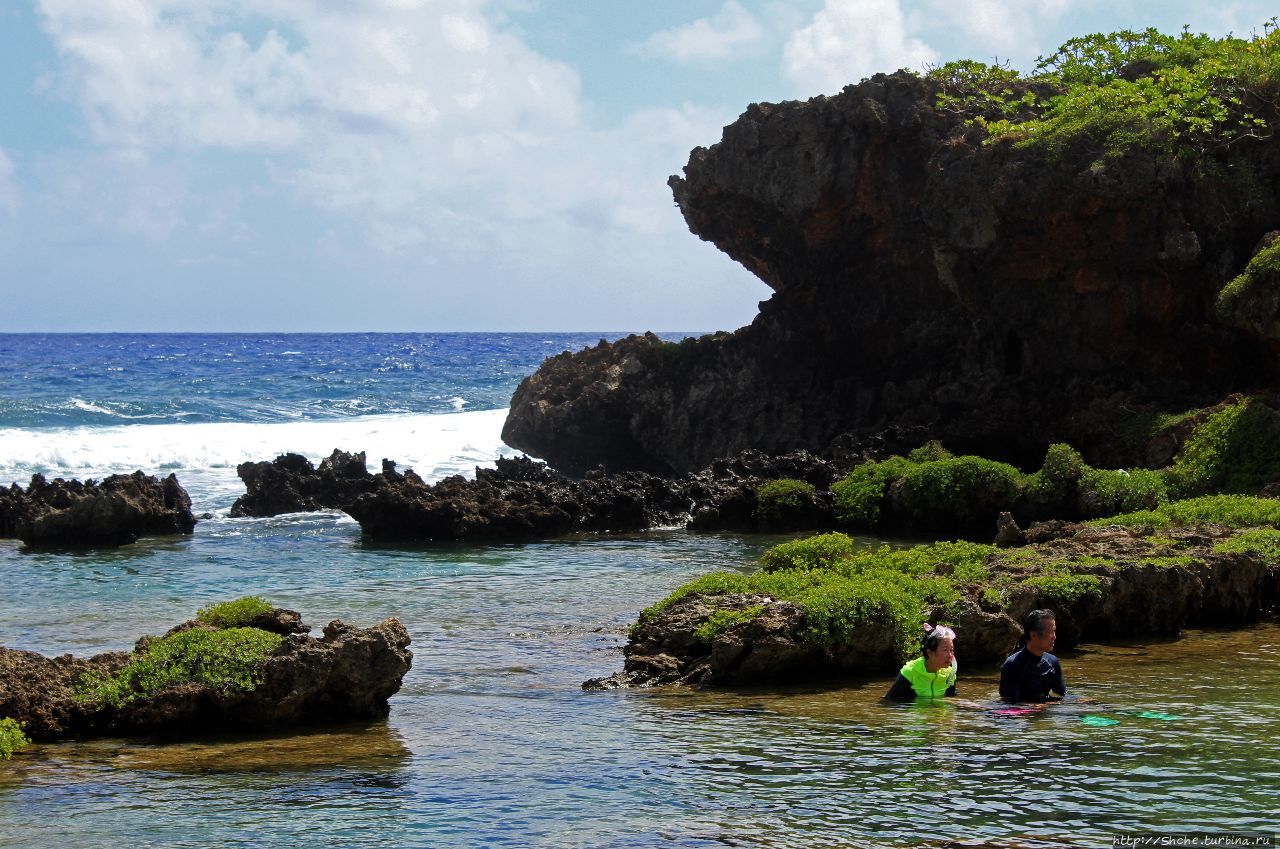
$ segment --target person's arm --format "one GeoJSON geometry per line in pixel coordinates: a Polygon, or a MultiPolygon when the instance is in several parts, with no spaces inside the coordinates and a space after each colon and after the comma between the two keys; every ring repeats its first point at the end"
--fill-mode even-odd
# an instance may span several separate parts
{"type": "Polygon", "coordinates": [[[1055,662],[1056,682],[1053,689],[1061,695],[1065,697],[1067,694],[1067,689],[1060,662],[1055,658],[1055,662]]]}
{"type": "Polygon", "coordinates": [[[916,696],[915,692],[910,683],[903,675],[899,674],[885,697],[886,699],[896,701],[910,701],[914,700],[916,696]]]}
{"type": "Polygon", "coordinates": [[[956,697],[957,693],[956,683],[952,683],[952,684],[946,692],[945,695],[947,697],[956,697]]]}

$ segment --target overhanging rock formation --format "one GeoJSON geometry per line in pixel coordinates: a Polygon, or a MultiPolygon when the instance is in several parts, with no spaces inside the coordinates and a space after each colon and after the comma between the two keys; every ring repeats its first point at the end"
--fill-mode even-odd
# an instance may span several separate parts
{"type": "Polygon", "coordinates": [[[1070,440],[1097,464],[1138,463],[1115,434],[1134,415],[1210,404],[1228,392],[1271,386],[1276,373],[1275,343],[1240,318],[1221,320],[1213,308],[1217,294],[1245,267],[1263,235],[1280,227],[1280,156],[1271,140],[1252,140],[1218,150],[1195,162],[1142,152],[1104,161],[1088,150],[1051,162],[1035,151],[982,143],[982,132],[934,106],[936,84],[903,72],[875,77],[830,98],[751,106],[710,149],[695,148],[682,176],[669,181],[690,228],[751,270],[775,291],[749,327],[674,345],[649,334],[550,359],[516,391],[503,439],[573,475],[597,467],[683,473],[744,449],[828,451],[835,440],[867,436],[890,426],[922,428],[954,449],[1007,459],[1037,460],[1049,442],[1070,440]]]}

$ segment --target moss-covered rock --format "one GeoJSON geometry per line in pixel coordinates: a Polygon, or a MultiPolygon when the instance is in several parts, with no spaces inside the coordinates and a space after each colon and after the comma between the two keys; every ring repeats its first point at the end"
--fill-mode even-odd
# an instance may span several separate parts
{"type": "Polygon", "coordinates": [[[630,634],[623,673],[589,682],[590,688],[670,683],[705,685],[756,683],[777,679],[888,672],[917,650],[922,622],[946,622],[956,626],[958,654],[972,662],[995,661],[1013,648],[1021,618],[1032,609],[1049,606],[1058,613],[1058,644],[1066,649],[1086,639],[1176,634],[1186,625],[1248,622],[1280,598],[1280,502],[1259,499],[1176,502],[1108,524],[1080,524],[1063,527],[1043,543],[1008,549],[962,542],[895,548],[857,548],[849,538],[834,534],[786,543],[767,552],[757,573],[717,572],[688,583],[643,612],[630,634]],[[1171,517],[1208,516],[1217,503],[1216,523],[1177,524],[1171,517]],[[1167,517],[1162,525],[1146,520],[1147,515],[1167,517]]]}

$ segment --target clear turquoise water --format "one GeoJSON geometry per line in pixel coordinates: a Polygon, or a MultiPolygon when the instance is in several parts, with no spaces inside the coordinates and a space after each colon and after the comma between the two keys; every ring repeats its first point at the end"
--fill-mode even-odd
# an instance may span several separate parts
{"type": "MultiPolygon", "coordinates": [[[[1112,832],[1134,829],[1275,830],[1280,728],[1280,626],[1192,634],[1176,642],[1101,646],[1063,657],[1070,686],[1098,703],[1057,706],[1041,716],[1013,718],[951,707],[890,707],[879,702],[888,678],[811,688],[745,692],[583,692],[581,681],[619,670],[626,628],[638,611],[690,578],[717,568],[745,568],[772,539],[665,532],[497,546],[384,547],[363,543],[356,524],[338,513],[232,521],[224,513],[239,492],[234,463],[296,449],[316,459],[336,447],[413,461],[437,474],[465,471],[498,455],[503,400],[542,357],[597,337],[493,336],[0,337],[0,477],[22,481],[34,471],[96,476],[135,469],[178,474],[208,518],[185,540],[147,540],[113,552],[34,553],[0,540],[0,644],[52,654],[128,648],[143,633],[159,633],[209,602],[255,593],[297,610],[317,629],[336,616],[364,625],[397,615],[412,633],[415,662],[384,723],[165,745],[117,740],[33,746],[0,765],[0,846],[107,847],[333,846],[780,847],[894,845],[1109,846],[1112,832]],[[1126,708],[1159,709],[1182,717],[1168,722],[1120,714],[1126,708]],[[1121,720],[1115,727],[1090,728],[1079,720],[1088,710],[1121,720]]],[[[980,702],[996,695],[995,669],[966,665],[960,636],[961,695],[980,702]]]]}
{"type": "MultiPolygon", "coordinates": [[[[1193,634],[1170,644],[1095,646],[1064,658],[1071,686],[1100,704],[1056,706],[1041,717],[1009,718],[949,707],[889,707],[879,702],[888,679],[800,690],[718,693],[680,691],[584,692],[580,681],[619,669],[626,626],[639,609],[695,574],[751,560],[767,540],[661,532],[637,536],[481,547],[384,548],[363,544],[350,520],[321,516],[203,523],[189,541],[151,542],[110,554],[34,554],[0,543],[0,566],[9,588],[0,623],[8,645],[50,653],[125,648],[143,632],[159,632],[206,602],[253,592],[302,611],[314,627],[338,615],[365,625],[397,615],[413,634],[414,665],[385,722],[270,737],[162,745],[117,740],[33,746],[0,768],[0,845],[153,846],[712,846],[917,845],[922,838],[1004,845],[1096,845],[1118,830],[1192,828],[1236,830],[1273,828],[1280,774],[1274,741],[1280,729],[1280,627],[1193,634]],[[1182,717],[1175,721],[1147,720],[1115,712],[1122,708],[1159,709],[1182,717]],[[1122,720],[1111,728],[1090,728],[1079,721],[1088,710],[1122,720]]],[[[995,695],[995,670],[966,667],[961,649],[962,695],[980,701],[995,695]]]]}

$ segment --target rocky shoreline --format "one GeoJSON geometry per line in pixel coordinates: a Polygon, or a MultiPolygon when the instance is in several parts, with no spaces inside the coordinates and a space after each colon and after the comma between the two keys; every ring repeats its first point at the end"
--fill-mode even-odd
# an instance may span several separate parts
{"type": "MultiPolygon", "coordinates": [[[[52,741],[110,736],[192,737],[226,729],[252,730],[383,717],[389,712],[388,699],[397,692],[412,663],[409,634],[397,619],[389,619],[364,630],[336,619],[325,627],[320,638],[312,637],[297,612],[276,608],[227,629],[197,620],[182,623],[160,637],[142,637],[131,652],[110,652],[83,659],[67,654],[55,657],[0,647],[0,715],[17,721],[31,740],[52,741]],[[182,680],[151,691],[144,677],[128,678],[130,664],[145,663],[171,640],[196,631],[196,636],[251,634],[277,646],[249,666],[250,682],[182,680]],[[134,689],[119,690],[119,680],[131,681],[134,689]]],[[[228,648],[213,642],[204,654],[194,660],[196,669],[217,667],[228,648]]],[[[170,653],[165,662],[178,663],[170,653]]]]}
{"type": "MultiPolygon", "coordinates": [[[[1021,630],[1018,623],[1031,609],[1050,607],[1058,614],[1058,646],[1068,649],[1089,640],[1176,635],[1189,626],[1246,624],[1254,621],[1280,603],[1280,530],[1239,530],[1212,524],[1184,527],[1155,527],[1141,525],[1056,524],[1031,529],[1044,541],[1016,548],[977,547],[958,568],[953,555],[925,545],[916,552],[928,564],[927,579],[954,577],[954,595],[944,599],[926,597],[906,613],[906,634],[917,634],[922,621],[945,622],[957,630],[957,651],[963,663],[994,663],[1013,650],[1021,630]]],[[[757,591],[735,591],[732,579],[718,587],[713,575],[685,587],[643,613],[628,635],[623,671],[583,683],[586,690],[678,684],[704,687],[765,685],[780,681],[821,680],[895,671],[912,647],[903,643],[902,600],[863,586],[861,599],[793,601],[757,591]],[[846,620],[838,627],[826,606],[847,603],[846,620]]],[[[816,574],[841,567],[839,558],[818,567],[793,563],[775,573],[794,583],[838,582],[847,575],[816,574]]],[[[847,571],[867,575],[874,567],[863,563],[847,571]]]]}

